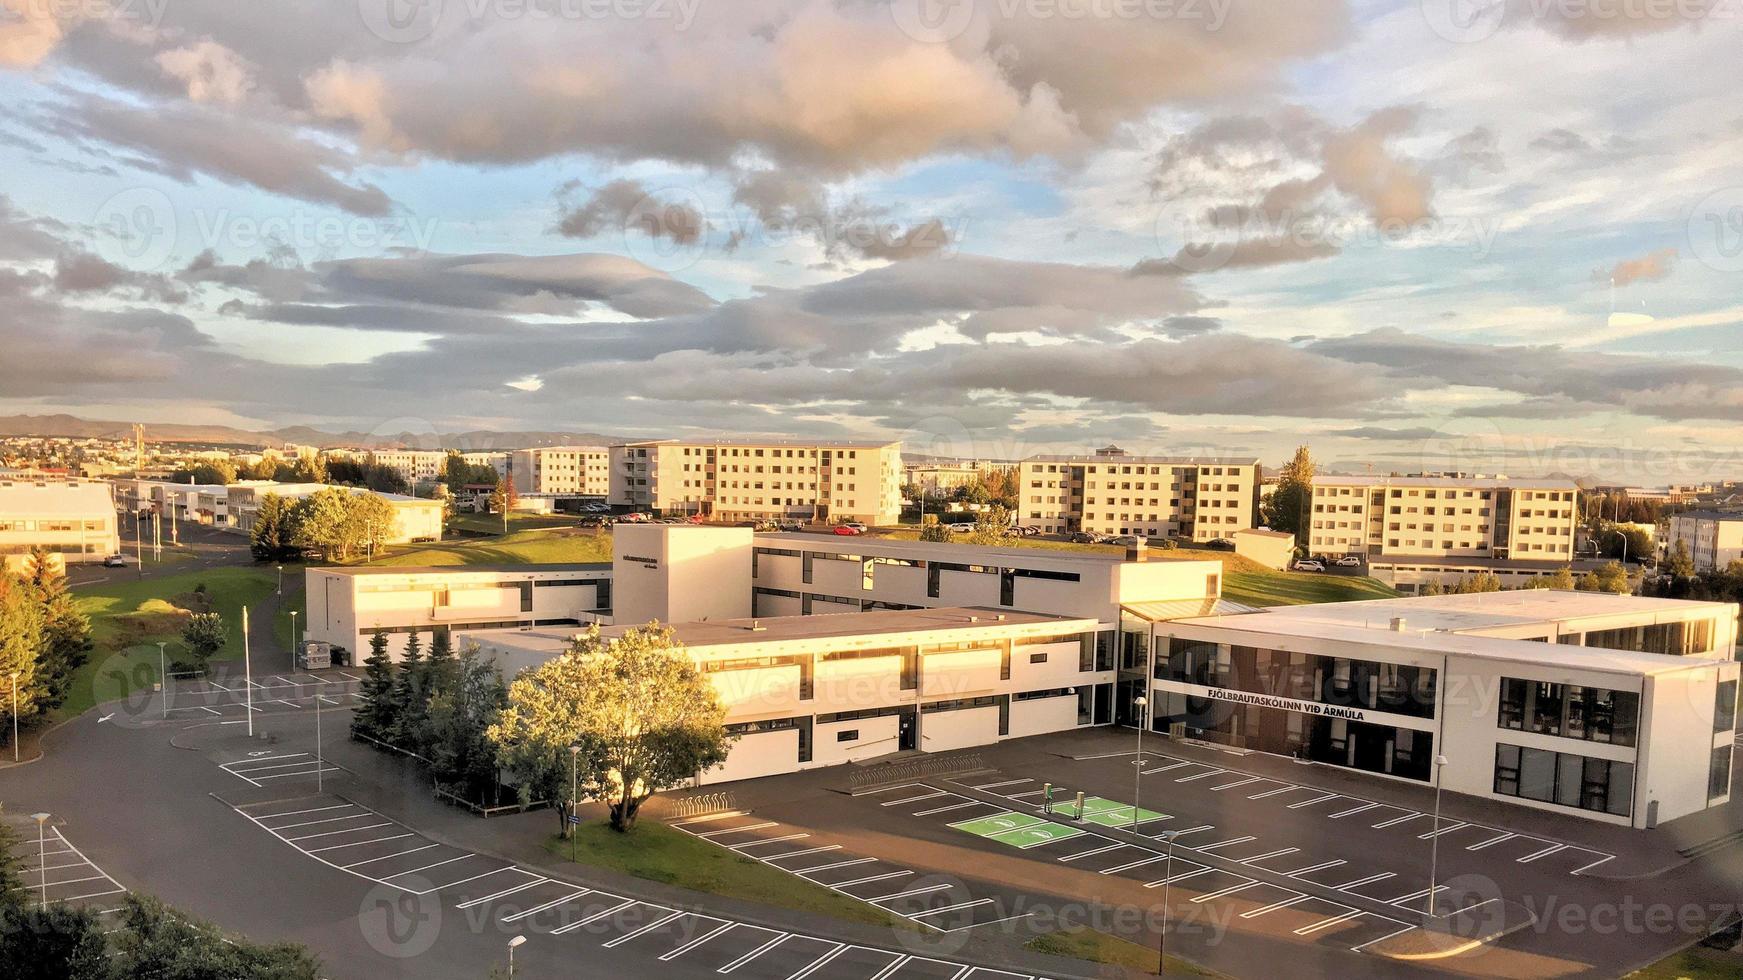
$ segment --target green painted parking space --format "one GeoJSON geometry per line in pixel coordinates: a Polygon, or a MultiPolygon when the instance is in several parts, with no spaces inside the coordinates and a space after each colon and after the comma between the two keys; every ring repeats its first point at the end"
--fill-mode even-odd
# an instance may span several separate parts
{"type": "Polygon", "coordinates": [[[1035,825],[1015,829],[996,834],[985,835],[992,839],[1021,848],[1028,848],[1081,835],[1087,832],[1080,828],[1048,823],[1040,823],[1035,825]]]}
{"type": "Polygon", "coordinates": [[[1045,821],[1034,815],[1008,811],[1003,813],[952,824],[953,828],[990,838],[1002,833],[1044,823],[1045,821]]]}
{"type": "Polygon", "coordinates": [[[1122,804],[1110,809],[1090,810],[1086,803],[1086,812],[1082,819],[1087,822],[1113,828],[1133,826],[1135,813],[1137,823],[1162,819],[1168,815],[1153,811],[1122,804]]]}

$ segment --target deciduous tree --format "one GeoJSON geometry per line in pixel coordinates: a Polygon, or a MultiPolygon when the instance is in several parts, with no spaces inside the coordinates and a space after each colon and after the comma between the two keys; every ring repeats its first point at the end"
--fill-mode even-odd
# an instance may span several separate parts
{"type": "Polygon", "coordinates": [[[194,613],[183,627],[181,638],[193,660],[193,665],[203,669],[211,657],[223,649],[227,641],[227,632],[221,616],[218,612],[194,613]]]}
{"type": "Polygon", "coordinates": [[[1297,547],[1308,546],[1309,515],[1313,481],[1316,474],[1316,467],[1308,446],[1302,445],[1297,448],[1291,460],[1279,471],[1277,485],[1262,508],[1262,518],[1269,529],[1295,533],[1297,547]]]}

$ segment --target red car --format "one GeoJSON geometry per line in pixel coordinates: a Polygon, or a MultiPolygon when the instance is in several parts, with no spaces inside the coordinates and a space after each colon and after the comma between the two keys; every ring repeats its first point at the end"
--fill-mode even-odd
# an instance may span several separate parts
{"type": "Polygon", "coordinates": [[[853,526],[844,524],[842,525],[836,525],[833,530],[833,534],[847,536],[854,536],[863,534],[865,532],[853,526]]]}

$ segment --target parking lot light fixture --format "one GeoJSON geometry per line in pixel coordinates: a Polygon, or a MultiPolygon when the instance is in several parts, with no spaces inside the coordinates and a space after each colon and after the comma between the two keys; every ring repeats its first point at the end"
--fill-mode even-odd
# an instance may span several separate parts
{"type": "Polygon", "coordinates": [[[514,953],[515,949],[522,945],[527,941],[525,935],[517,935],[508,941],[507,945],[508,953],[508,974],[509,980],[512,980],[514,973],[514,953]]]}
{"type": "Polygon", "coordinates": [[[14,761],[16,765],[19,761],[19,753],[18,692],[20,677],[20,672],[15,670],[10,674],[12,701],[12,716],[14,761]]]}
{"type": "Polygon", "coordinates": [[[1158,976],[1166,976],[1166,942],[1169,924],[1170,906],[1170,886],[1173,875],[1174,844],[1179,832],[1169,832],[1161,835],[1166,841],[1165,877],[1163,881],[1162,902],[1162,919],[1158,942],[1158,976]]]}
{"type": "Polygon", "coordinates": [[[166,641],[158,641],[160,656],[160,673],[159,684],[163,693],[163,702],[162,717],[167,720],[168,703],[170,695],[165,652],[166,641]]]}
{"type": "Polygon", "coordinates": [[[1142,746],[1144,731],[1147,726],[1146,711],[1148,700],[1145,696],[1140,694],[1132,700],[1137,713],[1137,750],[1134,773],[1134,798],[1132,818],[1132,830],[1135,834],[1139,818],[1141,799],[1141,777],[1143,769],[1142,746]]]}
{"type": "Polygon", "coordinates": [[[46,860],[45,825],[51,814],[44,812],[39,812],[32,815],[32,819],[36,821],[38,827],[39,845],[39,869],[41,869],[41,886],[42,890],[41,905],[46,908],[47,902],[46,860]]]}
{"type": "Polygon", "coordinates": [[[578,757],[581,747],[578,742],[569,746],[572,765],[572,789],[568,829],[571,845],[571,863],[576,862],[576,840],[578,825],[576,818],[578,811],[578,757]]]}
{"type": "Polygon", "coordinates": [[[1438,843],[1440,835],[1442,778],[1442,771],[1448,760],[1445,755],[1436,755],[1433,761],[1435,769],[1435,808],[1433,818],[1433,829],[1431,835],[1431,865],[1428,914],[1432,917],[1435,913],[1437,905],[1437,880],[1438,843]]]}

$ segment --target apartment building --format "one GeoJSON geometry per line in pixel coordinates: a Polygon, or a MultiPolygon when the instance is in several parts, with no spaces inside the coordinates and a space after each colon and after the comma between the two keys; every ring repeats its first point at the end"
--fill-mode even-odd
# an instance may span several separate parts
{"type": "Polygon", "coordinates": [[[402,658],[407,634],[420,633],[426,649],[433,632],[499,628],[516,629],[557,626],[572,629],[609,613],[612,602],[612,569],[608,563],[433,568],[403,567],[311,567],[306,570],[306,615],[300,624],[303,640],[330,644],[341,660],[356,665],[367,655],[370,634],[380,631],[389,634],[389,652],[396,661],[402,658]]]}
{"type": "Polygon", "coordinates": [[[60,556],[64,563],[97,562],[121,551],[113,486],[106,482],[30,476],[0,479],[0,565],[9,570],[18,570],[28,563],[31,549],[41,546],[60,556]]]}
{"type": "Polygon", "coordinates": [[[603,446],[569,446],[565,447],[545,447],[517,450],[510,454],[508,466],[518,493],[588,496],[606,498],[610,491],[611,449],[603,446]]]}
{"type": "MultiPolygon", "coordinates": [[[[395,514],[394,530],[386,543],[393,544],[441,540],[444,532],[444,503],[436,499],[370,491],[364,488],[330,487],[358,494],[373,494],[387,502],[395,514]]],[[[267,481],[247,481],[224,488],[224,519],[217,526],[246,534],[251,533],[264,498],[271,494],[293,502],[331,486],[317,483],[279,483],[267,481]]]]}
{"type": "Polygon", "coordinates": [[[721,521],[786,519],[893,524],[900,520],[903,471],[899,442],[819,442],[773,439],[702,441],[664,440],[611,446],[609,502],[615,506],[667,515],[700,514],[721,521]]]}
{"type": "Polygon", "coordinates": [[[1258,526],[1261,467],[1257,458],[1133,456],[1111,445],[1086,456],[1046,455],[1032,456],[1019,462],[1019,522],[1049,532],[1086,532],[1184,538],[1199,542],[1232,537],[1236,531],[1258,526]]]}
{"type": "Polygon", "coordinates": [[[1316,477],[1312,491],[1308,544],[1312,554],[1363,556],[1373,576],[1407,592],[1432,584],[1451,585],[1463,577],[1489,571],[1509,585],[1574,564],[1579,490],[1571,480],[1468,476],[1320,476],[1316,477]]]}
{"type": "Polygon", "coordinates": [[[1723,570],[1733,561],[1743,557],[1743,513],[1708,510],[1699,510],[1670,515],[1667,533],[1661,546],[1664,555],[1672,555],[1678,543],[1682,544],[1694,562],[1697,572],[1706,573],[1723,570]]]}
{"type": "Polygon", "coordinates": [[[1434,782],[1436,756],[1446,757],[1439,782],[1448,790],[1633,828],[1645,828],[1729,802],[1738,684],[1735,604],[1535,590],[1308,605],[1156,623],[1149,638],[1151,727],[1170,735],[1409,781],[1434,782]]]}
{"type": "Polygon", "coordinates": [[[982,473],[994,465],[975,461],[958,463],[918,463],[905,465],[905,483],[917,486],[928,494],[945,494],[958,487],[980,483],[982,473]]]}
{"type": "Polygon", "coordinates": [[[445,475],[447,451],[375,450],[373,454],[376,462],[380,465],[394,469],[412,486],[439,480],[445,475]]]}
{"type": "Polygon", "coordinates": [[[511,471],[511,452],[466,452],[460,454],[463,461],[474,466],[490,466],[499,479],[509,476],[511,471]]]}

